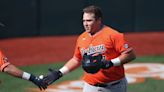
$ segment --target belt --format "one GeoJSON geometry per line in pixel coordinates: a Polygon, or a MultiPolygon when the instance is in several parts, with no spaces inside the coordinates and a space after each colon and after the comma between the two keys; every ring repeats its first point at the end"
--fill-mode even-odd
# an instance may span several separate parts
{"type": "Polygon", "coordinates": [[[92,85],[98,87],[102,87],[113,86],[120,83],[120,81],[113,83],[111,83],[107,84],[109,83],[105,84],[99,83],[92,85]]]}
{"type": "Polygon", "coordinates": [[[105,84],[97,83],[98,84],[94,84],[93,86],[100,87],[107,87],[109,85],[105,84]]]}

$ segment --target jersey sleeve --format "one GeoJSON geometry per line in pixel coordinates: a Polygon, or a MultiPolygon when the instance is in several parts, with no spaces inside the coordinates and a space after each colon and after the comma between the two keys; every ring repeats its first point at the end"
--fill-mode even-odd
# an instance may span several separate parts
{"type": "Polygon", "coordinates": [[[113,41],[114,47],[117,52],[121,53],[130,47],[129,43],[125,40],[124,34],[120,33],[119,34],[115,34],[112,39],[113,39],[113,41]]]}
{"type": "Polygon", "coordinates": [[[4,69],[4,68],[10,64],[8,61],[8,60],[2,53],[1,51],[0,53],[0,69],[2,73],[4,69]]]}

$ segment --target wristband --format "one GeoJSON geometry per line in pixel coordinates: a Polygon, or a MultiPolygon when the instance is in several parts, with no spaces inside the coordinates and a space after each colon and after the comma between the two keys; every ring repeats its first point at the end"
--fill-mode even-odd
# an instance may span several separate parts
{"type": "Polygon", "coordinates": [[[111,59],[111,61],[113,64],[113,66],[117,66],[121,65],[121,62],[119,58],[113,58],[115,59],[111,59]]]}
{"type": "Polygon", "coordinates": [[[60,69],[59,70],[63,75],[68,73],[69,71],[68,67],[65,66],[60,69]]]}
{"type": "Polygon", "coordinates": [[[26,73],[28,72],[23,72],[22,79],[29,80],[31,75],[32,74],[26,73]]]}

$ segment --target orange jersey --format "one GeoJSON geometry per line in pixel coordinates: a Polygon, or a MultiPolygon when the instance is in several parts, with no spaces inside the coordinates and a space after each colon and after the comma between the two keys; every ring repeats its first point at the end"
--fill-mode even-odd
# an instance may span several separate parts
{"type": "Polygon", "coordinates": [[[10,64],[7,59],[2,53],[0,50],[0,70],[3,71],[3,70],[6,66],[10,64]]]}
{"type": "MultiPolygon", "coordinates": [[[[75,48],[74,57],[75,57],[81,61],[82,59],[82,55],[85,53],[89,54],[88,55],[97,53],[101,53],[104,57],[105,55],[106,60],[110,60],[115,58],[117,57],[124,51],[128,48],[129,48],[128,43],[125,41],[124,36],[123,34],[107,26],[104,26],[101,30],[92,36],[87,32],[82,33],[77,40],[76,46],[75,48]]],[[[84,81],[85,81],[90,84],[103,83],[107,83],[113,81],[118,80],[124,77],[124,68],[121,64],[121,66],[114,66],[108,69],[101,69],[98,73],[94,74],[90,74],[85,72],[83,77],[84,81]]]]}

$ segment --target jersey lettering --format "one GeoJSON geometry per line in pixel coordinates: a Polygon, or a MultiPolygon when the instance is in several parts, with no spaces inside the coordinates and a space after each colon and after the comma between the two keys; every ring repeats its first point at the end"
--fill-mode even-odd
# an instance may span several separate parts
{"type": "Polygon", "coordinates": [[[87,53],[89,55],[96,53],[102,53],[106,51],[105,45],[103,44],[99,44],[101,45],[93,46],[90,45],[87,49],[83,48],[80,49],[82,55],[84,55],[84,53],[87,53]]]}

